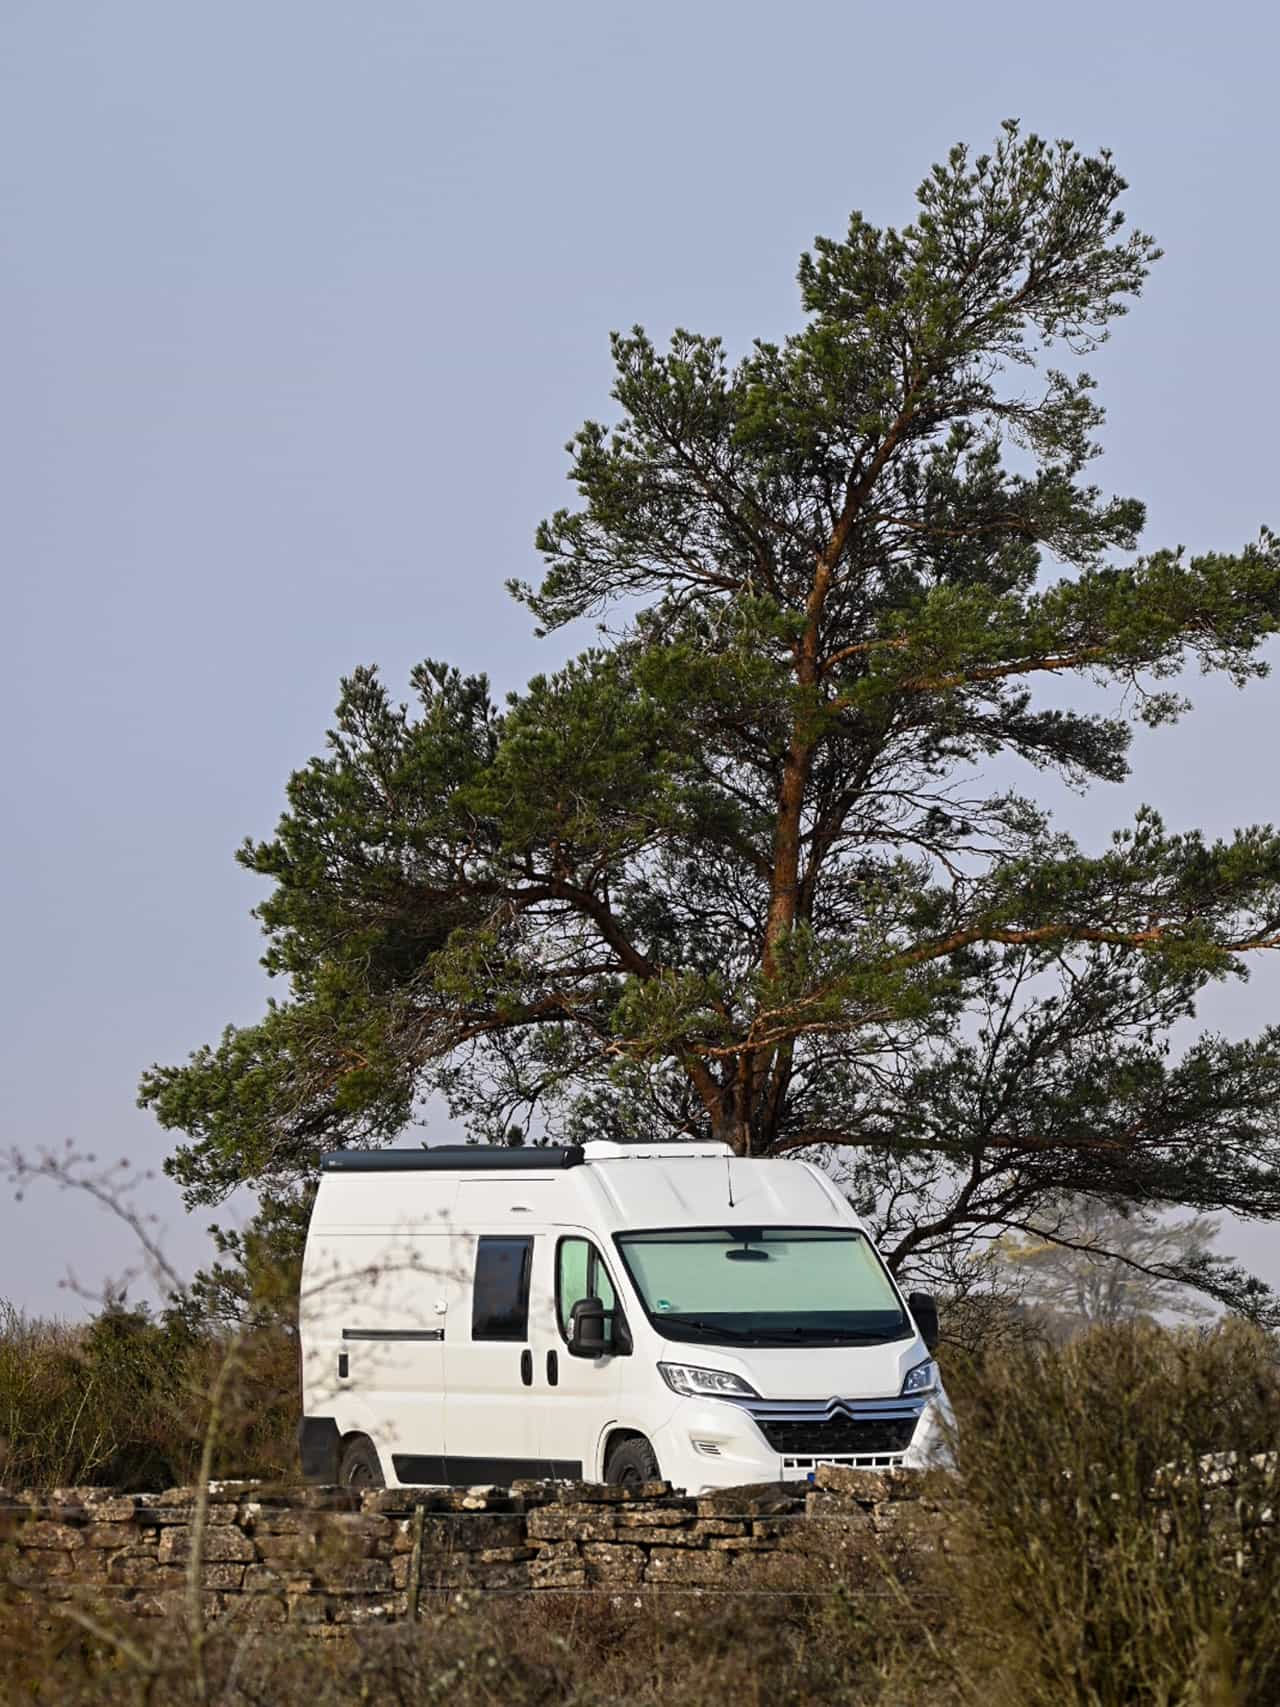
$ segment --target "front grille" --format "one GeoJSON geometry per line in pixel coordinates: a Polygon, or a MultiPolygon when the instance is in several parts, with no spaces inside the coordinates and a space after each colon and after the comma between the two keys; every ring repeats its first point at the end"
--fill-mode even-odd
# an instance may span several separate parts
{"type": "Polygon", "coordinates": [[[850,1468],[880,1470],[903,1467],[905,1461],[903,1454],[869,1454],[865,1455],[784,1456],[782,1460],[784,1475],[791,1472],[808,1475],[824,1464],[834,1464],[850,1468]]]}
{"type": "Polygon", "coordinates": [[[821,1457],[826,1455],[851,1456],[894,1454],[904,1452],[910,1445],[916,1425],[916,1417],[864,1418],[837,1415],[821,1420],[775,1420],[756,1418],[757,1425],[772,1449],[787,1456],[821,1457]]]}

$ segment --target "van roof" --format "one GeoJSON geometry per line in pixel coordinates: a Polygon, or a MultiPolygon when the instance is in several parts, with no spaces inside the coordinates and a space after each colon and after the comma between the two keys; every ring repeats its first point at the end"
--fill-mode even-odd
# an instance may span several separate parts
{"type": "Polygon", "coordinates": [[[327,1184],[317,1203],[318,1224],[383,1224],[417,1216],[431,1203],[435,1213],[462,1214],[488,1219],[490,1206],[505,1214],[504,1177],[520,1195],[520,1213],[529,1213],[533,1200],[513,1175],[532,1185],[539,1175],[539,1207],[546,1219],[615,1230],[730,1225],[861,1225],[847,1200],[826,1174],[810,1163],[790,1158],[738,1158],[727,1145],[665,1142],[635,1146],[595,1140],[583,1146],[503,1148],[472,1145],[410,1150],[332,1152],[322,1163],[327,1184]],[[405,1193],[410,1172],[421,1176],[421,1189],[405,1193]],[[351,1192],[340,1189],[338,1176],[353,1176],[351,1192]],[[388,1174],[402,1176],[395,1186],[388,1174]]]}

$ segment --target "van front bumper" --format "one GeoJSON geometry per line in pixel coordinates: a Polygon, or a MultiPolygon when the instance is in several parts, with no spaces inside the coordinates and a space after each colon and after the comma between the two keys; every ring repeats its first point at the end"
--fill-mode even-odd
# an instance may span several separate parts
{"type": "Polygon", "coordinates": [[[916,1399],[857,1399],[821,1401],[745,1401],[684,1399],[652,1440],[663,1477],[692,1493],[762,1481],[803,1480],[822,1462],[869,1469],[950,1467],[954,1418],[942,1388],[916,1399]]]}

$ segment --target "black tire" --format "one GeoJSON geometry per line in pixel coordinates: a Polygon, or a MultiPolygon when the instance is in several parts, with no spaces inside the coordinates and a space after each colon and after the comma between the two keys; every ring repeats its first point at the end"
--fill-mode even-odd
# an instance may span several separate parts
{"type": "Polygon", "coordinates": [[[661,1480],[658,1463],[652,1447],[647,1439],[641,1436],[636,1436],[623,1441],[611,1451],[606,1466],[605,1477],[606,1483],[618,1485],[634,1485],[661,1480]]]}
{"type": "Polygon", "coordinates": [[[370,1440],[363,1436],[355,1436],[344,1447],[340,1462],[338,1478],[340,1485],[356,1490],[381,1489],[385,1484],[377,1452],[370,1440]]]}

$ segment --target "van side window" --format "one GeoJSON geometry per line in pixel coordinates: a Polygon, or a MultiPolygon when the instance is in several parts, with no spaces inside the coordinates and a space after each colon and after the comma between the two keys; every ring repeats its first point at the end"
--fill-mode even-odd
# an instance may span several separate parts
{"type": "Polygon", "coordinates": [[[478,1240],[473,1294],[472,1340],[524,1341],[527,1335],[532,1239],[482,1235],[478,1240]]]}
{"type": "Polygon", "coordinates": [[[556,1285],[558,1318],[563,1335],[568,1338],[572,1310],[575,1303],[587,1298],[599,1299],[608,1314],[616,1309],[615,1294],[602,1260],[593,1244],[586,1239],[567,1237],[561,1240],[558,1248],[556,1285]]]}

